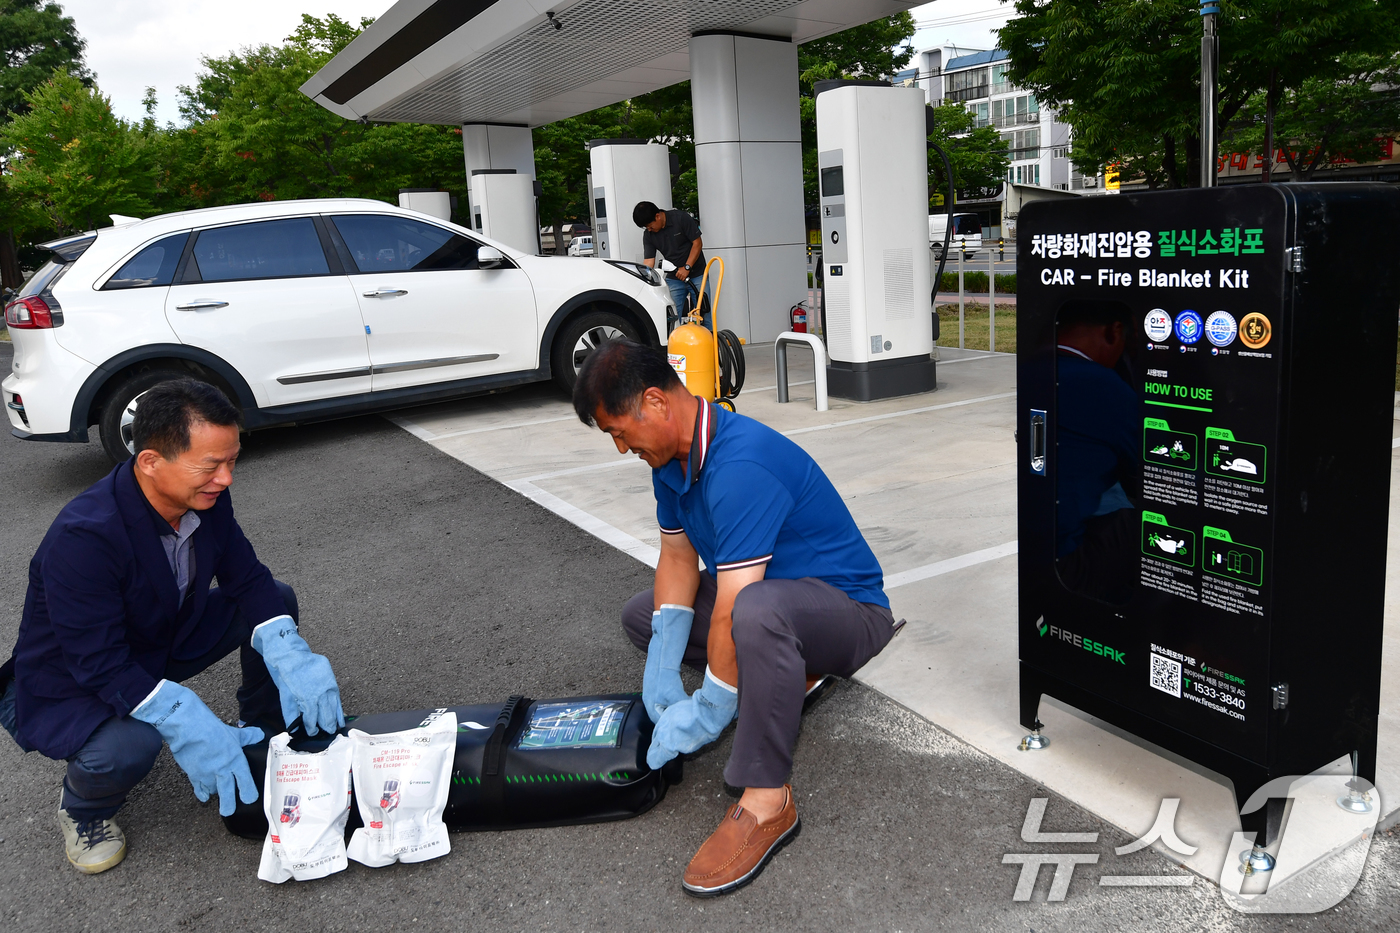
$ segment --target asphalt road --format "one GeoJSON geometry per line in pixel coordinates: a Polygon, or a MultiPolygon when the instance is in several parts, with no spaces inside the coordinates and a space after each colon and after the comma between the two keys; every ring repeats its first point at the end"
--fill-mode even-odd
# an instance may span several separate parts
{"type": "MultiPolygon", "coordinates": [[[[1319,916],[1251,919],[1229,911],[1213,886],[1197,879],[1187,888],[1110,890],[1098,887],[1099,874],[1179,874],[1152,851],[1119,858],[1112,851],[1128,837],[863,686],[845,683],[807,715],[794,770],[804,830],[754,885],[724,899],[699,901],[680,892],[679,872],[728,806],[721,778],[729,737],[689,761],[685,781],[652,811],[632,821],[584,827],[452,835],[452,853],[434,862],[374,870],[358,865],[323,881],[275,886],[255,879],[260,845],[226,834],[213,805],[201,806],[166,751],[119,817],[131,845],[126,863],[101,876],[81,877],[67,865],[53,815],[63,766],[0,740],[0,923],[6,931],[337,930],[1035,930],[1394,930],[1400,845],[1383,834],[1373,848],[1362,884],[1340,907],[1319,916]],[[1031,902],[1012,902],[1020,867],[1001,863],[1003,854],[1047,850],[1098,853],[1099,864],[1078,867],[1064,902],[1046,902],[1051,871],[1044,869],[1031,902]],[[1095,845],[1033,846],[1018,838],[1027,807],[1034,797],[1049,797],[1046,831],[1099,831],[1095,845]]],[[[627,643],[617,623],[621,602],[649,582],[649,569],[379,418],[261,433],[247,439],[233,494],[238,517],[265,562],[300,593],[303,633],[334,663],[350,713],[499,700],[514,692],[559,696],[639,689],[644,657],[627,643]]],[[[60,506],[109,469],[99,447],[27,444],[0,436],[0,643],[11,644],[20,619],[28,559],[60,506]]],[[[221,715],[232,717],[237,661],[231,658],[189,684],[221,715]]],[[[0,371],[10,347],[0,343],[0,371]]]]}

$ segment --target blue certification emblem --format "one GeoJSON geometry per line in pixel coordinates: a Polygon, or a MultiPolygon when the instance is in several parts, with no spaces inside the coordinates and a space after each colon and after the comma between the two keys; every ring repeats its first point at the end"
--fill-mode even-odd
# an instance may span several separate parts
{"type": "Polygon", "coordinates": [[[1175,317],[1175,329],[1178,339],[1184,344],[1191,345],[1195,344],[1200,340],[1203,330],[1202,318],[1195,312],[1191,310],[1184,310],[1175,317]]]}

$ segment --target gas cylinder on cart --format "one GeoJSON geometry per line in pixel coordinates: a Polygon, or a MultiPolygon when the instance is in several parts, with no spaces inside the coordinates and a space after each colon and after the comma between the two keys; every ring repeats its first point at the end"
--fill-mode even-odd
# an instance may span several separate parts
{"type": "Polygon", "coordinates": [[[691,394],[707,400],[715,398],[715,353],[714,338],[710,330],[697,323],[687,323],[679,326],[672,332],[668,341],[668,360],[691,394]]]}

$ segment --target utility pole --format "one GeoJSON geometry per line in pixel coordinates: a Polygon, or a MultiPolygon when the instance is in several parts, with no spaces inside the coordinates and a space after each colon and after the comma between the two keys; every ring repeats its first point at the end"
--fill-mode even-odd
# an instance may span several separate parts
{"type": "Polygon", "coordinates": [[[1220,9],[1219,0],[1201,0],[1199,10],[1203,23],[1201,54],[1200,187],[1210,188],[1217,186],[1217,130],[1219,43],[1217,24],[1220,9]]]}

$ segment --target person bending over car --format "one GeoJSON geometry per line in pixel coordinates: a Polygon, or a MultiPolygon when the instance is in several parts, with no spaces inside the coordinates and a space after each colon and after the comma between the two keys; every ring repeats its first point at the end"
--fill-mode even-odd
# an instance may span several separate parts
{"type": "Polygon", "coordinates": [[[252,804],[260,793],[241,749],[264,738],[263,727],[279,731],[301,717],[309,735],[345,724],[337,684],[327,659],[313,653],[298,633],[296,595],[259,561],[234,516],[228,490],[239,449],[240,413],[218,389],[191,378],[160,383],[143,395],[133,423],[136,454],[62,508],[30,563],[28,589],[16,647],[0,672],[0,721],[23,749],[68,761],[58,813],[68,859],[78,871],[91,875],[115,867],[126,855],[125,837],[113,819],[133,787],[149,773],[164,740],[202,802],[218,794],[220,814],[230,815],[237,799],[252,804]],[[241,658],[240,727],[224,724],[183,682],[236,650],[241,658]]]}
{"type": "Polygon", "coordinates": [[[621,613],[626,635],[646,653],[642,700],[656,726],[646,760],[653,769],[714,741],[737,715],[737,725],[724,779],[744,793],[693,858],[683,876],[683,890],[697,896],[721,895],[749,883],[800,827],[789,777],[805,697],[821,675],[850,676],[885,647],[896,630],[879,564],[833,484],[804,450],[768,427],[689,394],[660,350],[622,339],[604,344],[582,364],[572,399],[579,418],[611,435],[619,452],[635,452],[651,466],[662,543],[653,588],[630,599],[621,613]],[[688,697],[679,674],[682,661],[705,673],[702,687],[688,697]]]}

